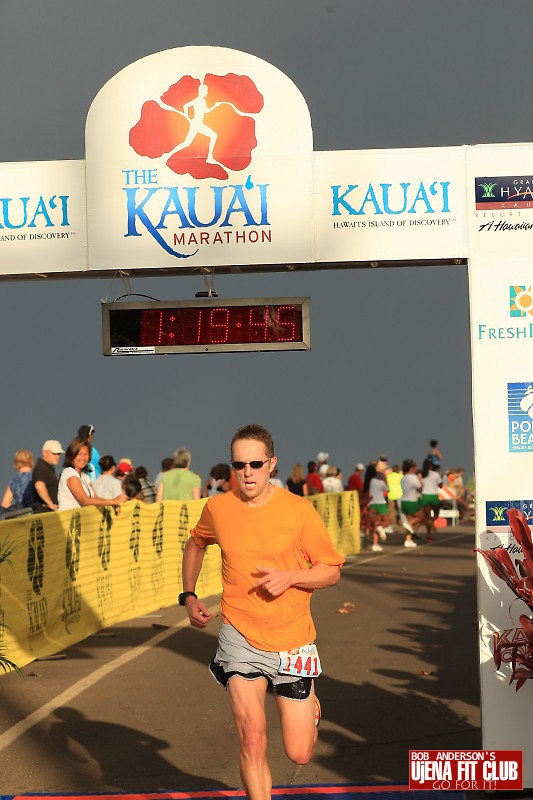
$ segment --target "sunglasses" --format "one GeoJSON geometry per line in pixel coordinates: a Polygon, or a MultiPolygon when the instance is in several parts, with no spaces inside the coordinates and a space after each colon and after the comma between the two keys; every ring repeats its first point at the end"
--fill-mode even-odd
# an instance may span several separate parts
{"type": "Polygon", "coordinates": [[[262,468],[264,464],[272,460],[269,458],[264,461],[258,460],[254,460],[249,462],[239,461],[232,461],[231,464],[232,468],[236,471],[243,471],[248,463],[252,470],[258,470],[262,468]]]}

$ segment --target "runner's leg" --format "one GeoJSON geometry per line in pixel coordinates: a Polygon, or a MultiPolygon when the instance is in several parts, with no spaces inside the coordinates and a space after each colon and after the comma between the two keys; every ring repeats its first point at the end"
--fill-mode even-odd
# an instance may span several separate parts
{"type": "Polygon", "coordinates": [[[240,771],[245,791],[249,800],[270,800],[272,784],[270,771],[266,759],[266,732],[265,699],[267,684],[266,679],[247,680],[239,676],[235,676],[230,679],[227,690],[240,741],[240,771]]]}
{"type": "Polygon", "coordinates": [[[304,700],[296,700],[274,694],[281,724],[284,748],[288,757],[297,764],[305,764],[310,761],[318,735],[315,719],[314,683],[308,698],[304,700]]]}

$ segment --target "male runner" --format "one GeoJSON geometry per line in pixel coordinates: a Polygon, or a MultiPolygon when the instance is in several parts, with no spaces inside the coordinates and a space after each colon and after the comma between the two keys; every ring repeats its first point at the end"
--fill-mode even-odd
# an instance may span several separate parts
{"type": "Polygon", "coordinates": [[[266,732],[265,697],[267,689],[273,690],[280,719],[285,752],[296,764],[306,764],[312,757],[321,709],[314,693],[314,679],[321,671],[314,641],[316,633],[310,613],[310,599],[313,590],[337,584],[344,558],[335,551],[323,521],[309,501],[268,483],[277,462],[270,433],[260,425],[248,425],[238,430],[231,443],[232,466],[239,489],[209,499],[185,547],[183,561],[183,591],[178,601],[185,605],[192,625],[204,629],[211,618],[207,608],[194,592],[206,546],[215,543],[221,547],[223,592],[221,606],[223,620],[217,653],[210,665],[211,673],[227,690],[240,741],[240,773],[249,800],[270,800],[272,781],[266,758],[266,732]]]}

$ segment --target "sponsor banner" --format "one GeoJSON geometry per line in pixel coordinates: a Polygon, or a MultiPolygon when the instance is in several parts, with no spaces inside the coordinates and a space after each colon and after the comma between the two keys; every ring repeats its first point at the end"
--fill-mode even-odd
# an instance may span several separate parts
{"type": "MultiPolygon", "coordinates": [[[[484,500],[496,496],[516,496],[522,490],[527,497],[529,491],[525,484],[524,461],[533,450],[533,372],[529,369],[533,345],[533,315],[529,312],[533,299],[531,288],[533,261],[532,257],[516,257],[509,260],[500,257],[495,259],[475,258],[469,260],[470,299],[473,382],[474,427],[476,450],[477,493],[482,492],[484,500]]],[[[481,516],[479,524],[485,524],[481,516]]]]}
{"type": "Polygon", "coordinates": [[[533,144],[493,144],[468,147],[466,155],[467,205],[470,255],[474,257],[484,255],[492,258],[500,254],[504,257],[527,255],[531,249],[530,244],[533,231],[533,174],[527,173],[533,157],[533,144]]]}
{"type": "Polygon", "coordinates": [[[316,261],[330,262],[461,258],[467,256],[465,181],[465,147],[394,150],[315,152],[315,205],[316,261]]]}
{"type": "Polygon", "coordinates": [[[521,791],[523,786],[522,771],[522,750],[502,750],[498,751],[482,750],[469,750],[465,751],[455,750],[428,750],[416,751],[410,750],[409,755],[409,790],[417,790],[492,791],[496,790],[521,791]]]}
{"type": "Polygon", "coordinates": [[[533,381],[507,383],[509,431],[509,452],[533,452],[533,433],[532,429],[533,419],[533,381]]]}
{"type": "MultiPolygon", "coordinates": [[[[522,228],[510,229],[511,215],[520,214],[519,221],[532,214],[527,207],[492,209],[476,208],[475,182],[489,183],[487,176],[525,176],[532,149],[518,146],[468,148],[467,156],[469,246],[471,254],[469,267],[476,489],[476,547],[486,551],[505,550],[508,566],[520,581],[518,562],[524,559],[521,546],[513,535],[506,512],[515,507],[533,522],[530,479],[533,463],[531,384],[533,377],[530,367],[533,342],[532,289],[533,262],[528,241],[532,235],[522,228]],[[516,155],[525,155],[525,163],[516,155]]],[[[483,748],[524,750],[524,786],[533,787],[533,748],[529,743],[527,720],[531,712],[533,685],[531,679],[519,684],[515,669],[528,662],[529,645],[520,617],[531,614],[529,608],[504,581],[496,576],[485,559],[478,554],[477,590],[478,594],[480,671],[483,748]]]]}
{"type": "MultiPolygon", "coordinates": [[[[191,529],[197,523],[206,500],[188,502],[169,501],[150,505],[132,501],[123,505],[118,516],[108,508],[88,508],[37,515],[0,523],[0,545],[12,544],[14,548],[9,563],[0,564],[0,646],[8,657],[22,667],[37,658],[55,653],[106,627],[153,611],[163,605],[174,605],[182,588],[181,567],[182,553],[191,529]]],[[[336,549],[345,555],[359,552],[359,508],[357,491],[312,497],[312,502],[324,520],[336,549]]],[[[221,560],[219,547],[208,547],[197,585],[199,597],[221,593],[221,560]]]]}
{"type": "Polygon", "coordinates": [[[89,111],[86,128],[86,152],[90,261],[91,269],[186,267],[314,262],[312,165],[313,157],[311,122],[306,102],[294,83],[276,68],[255,56],[222,47],[184,47],[157,53],[132,64],[113,77],[99,92],[89,111]]]}
{"type": "MultiPolygon", "coordinates": [[[[533,499],[527,499],[525,500],[490,500],[486,501],[486,513],[485,522],[487,531],[497,528],[504,528],[509,529],[509,520],[506,512],[512,508],[516,509],[522,512],[528,521],[533,525],[533,499]]],[[[482,543],[483,548],[490,546],[482,543]]],[[[516,550],[512,552],[520,552],[516,550]]]]}
{"type": "Polygon", "coordinates": [[[87,248],[85,190],[85,161],[55,161],[51,162],[0,163],[0,275],[25,275],[33,273],[73,272],[85,270],[87,266],[87,248]]]}

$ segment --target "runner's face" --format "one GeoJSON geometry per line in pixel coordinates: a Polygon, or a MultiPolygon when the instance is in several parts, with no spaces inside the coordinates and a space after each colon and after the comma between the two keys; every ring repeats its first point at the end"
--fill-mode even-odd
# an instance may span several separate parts
{"type": "Polygon", "coordinates": [[[275,455],[269,461],[265,445],[260,441],[248,439],[234,441],[232,453],[232,461],[241,461],[245,462],[256,461],[266,461],[260,469],[254,471],[247,462],[244,470],[234,471],[243,500],[259,505],[270,498],[274,489],[269,482],[270,474],[277,462],[275,455]]]}

